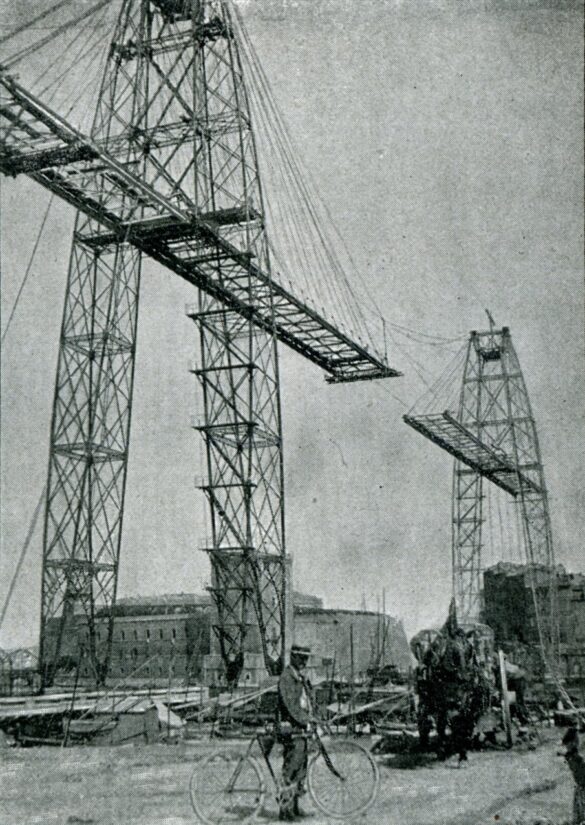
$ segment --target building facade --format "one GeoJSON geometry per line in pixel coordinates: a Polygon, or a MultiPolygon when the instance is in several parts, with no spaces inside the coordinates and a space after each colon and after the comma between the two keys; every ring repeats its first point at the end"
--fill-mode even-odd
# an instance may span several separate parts
{"type": "MultiPolygon", "coordinates": [[[[225,680],[214,623],[214,607],[208,594],[175,594],[171,595],[119,599],[116,605],[109,674],[109,681],[154,685],[199,683],[222,686],[225,680]]],[[[352,669],[356,679],[364,677],[370,669],[391,665],[406,672],[410,664],[410,652],[402,624],[392,617],[373,612],[327,609],[320,598],[295,592],[293,596],[292,642],[312,647],[310,666],[314,678],[349,679],[352,669]]],[[[79,667],[79,677],[84,680],[92,680],[88,658],[82,655],[88,641],[87,625],[81,615],[70,625],[75,629],[62,639],[61,650],[60,682],[73,680],[79,667]]],[[[240,679],[240,685],[254,687],[266,678],[259,636],[247,644],[256,643],[257,650],[250,648],[240,679]]],[[[106,645],[107,624],[98,614],[96,625],[96,644],[106,645]]],[[[55,638],[58,631],[58,619],[50,627],[51,637],[55,638]]]]}
{"type": "MultiPolygon", "coordinates": [[[[178,682],[183,683],[200,682],[204,658],[210,651],[211,598],[206,594],[173,594],[159,596],[122,598],[116,602],[109,674],[109,680],[148,683],[158,686],[178,682]]],[[[71,626],[74,630],[62,638],[59,670],[62,678],[70,678],[76,673],[79,661],[79,677],[92,680],[89,658],[82,654],[88,643],[88,630],[84,616],[78,614],[71,626]]],[[[96,644],[98,648],[107,644],[107,623],[98,610],[96,621],[96,644]]],[[[54,619],[48,627],[48,646],[59,631],[59,619],[54,619]]]]}
{"type": "MultiPolygon", "coordinates": [[[[533,672],[538,671],[539,641],[530,571],[525,564],[500,563],[484,572],[484,620],[494,631],[496,645],[502,648],[519,664],[526,666],[533,672]]],[[[585,575],[568,573],[560,565],[557,569],[557,604],[559,619],[560,643],[560,670],[566,686],[575,696],[585,703],[585,575]]],[[[535,577],[537,588],[539,572],[537,568],[535,577]]]]}

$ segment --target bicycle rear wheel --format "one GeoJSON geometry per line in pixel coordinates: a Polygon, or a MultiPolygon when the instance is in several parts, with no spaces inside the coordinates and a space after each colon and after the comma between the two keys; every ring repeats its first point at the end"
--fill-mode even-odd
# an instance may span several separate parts
{"type": "Polygon", "coordinates": [[[316,806],[323,812],[333,818],[342,819],[363,814],[374,802],[379,786],[379,772],[377,764],[365,748],[352,740],[331,741],[327,746],[326,751],[327,757],[322,751],[316,754],[309,766],[307,780],[308,790],[316,806]]]}
{"type": "Polygon", "coordinates": [[[195,769],[190,780],[190,795],[193,808],[200,821],[206,825],[224,825],[224,823],[249,823],[256,815],[264,802],[265,788],[261,770],[254,758],[217,753],[205,758],[195,769]]]}

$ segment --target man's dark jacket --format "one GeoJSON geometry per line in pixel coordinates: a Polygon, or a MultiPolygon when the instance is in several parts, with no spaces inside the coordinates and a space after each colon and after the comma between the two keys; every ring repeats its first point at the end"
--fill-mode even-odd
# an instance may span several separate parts
{"type": "Polygon", "coordinates": [[[278,686],[278,703],[280,723],[289,723],[295,730],[304,730],[311,721],[311,687],[309,681],[298,671],[289,664],[282,672],[278,686]],[[303,708],[300,701],[305,693],[307,707],[303,708]]]}

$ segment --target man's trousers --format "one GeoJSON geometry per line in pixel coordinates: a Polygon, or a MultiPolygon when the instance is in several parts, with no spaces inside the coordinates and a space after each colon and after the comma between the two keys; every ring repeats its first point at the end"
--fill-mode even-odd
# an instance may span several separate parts
{"type": "Polygon", "coordinates": [[[304,791],[304,783],[307,773],[308,751],[308,744],[306,736],[301,734],[292,734],[282,738],[283,749],[282,792],[280,809],[282,813],[288,813],[293,814],[298,808],[298,798],[304,791]]]}

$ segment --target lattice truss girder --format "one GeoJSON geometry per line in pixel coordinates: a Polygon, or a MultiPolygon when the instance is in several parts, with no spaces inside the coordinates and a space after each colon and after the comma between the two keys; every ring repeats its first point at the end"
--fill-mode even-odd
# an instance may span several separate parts
{"type": "Polygon", "coordinates": [[[214,626],[229,680],[237,681],[243,664],[245,651],[262,652],[266,655],[275,657],[279,654],[281,642],[280,627],[281,620],[278,594],[284,593],[286,587],[285,570],[275,555],[251,555],[234,548],[210,549],[212,576],[210,589],[216,605],[218,623],[214,626]],[[264,625],[257,620],[258,594],[261,598],[264,625]]]}
{"type": "MultiPolygon", "coordinates": [[[[202,384],[204,408],[204,432],[209,477],[204,488],[210,504],[212,531],[210,553],[212,568],[212,591],[217,611],[220,648],[230,678],[237,679],[245,651],[260,642],[267,670],[276,674],[282,666],[285,646],[285,560],[282,479],[282,446],[276,339],[272,331],[263,330],[202,292],[197,310],[191,315],[199,324],[201,367],[196,372],[202,384]],[[249,637],[251,627],[257,629],[259,640],[249,637]]],[[[204,211],[229,210],[244,202],[248,211],[246,222],[225,229],[230,243],[265,270],[270,268],[264,225],[264,211],[248,105],[236,46],[229,37],[204,44],[197,53],[196,118],[206,139],[201,141],[195,164],[197,193],[204,211]],[[237,123],[238,131],[215,135],[216,123],[237,123]]],[[[274,315],[274,295],[271,282],[261,283],[251,275],[249,267],[242,266],[235,278],[243,301],[252,305],[263,305],[274,315]]],[[[201,264],[217,280],[234,279],[233,263],[216,259],[201,264]]]]}
{"type": "MultiPolygon", "coordinates": [[[[201,368],[197,373],[203,385],[205,420],[203,430],[206,439],[209,477],[206,489],[211,511],[213,545],[211,549],[212,578],[219,585],[227,560],[241,573],[227,588],[214,585],[212,589],[218,613],[220,648],[229,672],[235,676],[243,654],[253,640],[247,638],[251,626],[257,626],[268,671],[278,672],[284,657],[284,550],[282,484],[282,453],[276,342],[273,336],[255,327],[250,321],[219,307],[216,301],[202,294],[198,314],[201,345],[201,368]]],[[[201,190],[206,189],[206,206],[216,209],[218,202],[228,209],[230,205],[227,182],[240,186],[236,198],[250,204],[255,197],[255,215],[240,232],[232,233],[231,244],[269,265],[262,215],[262,202],[248,116],[236,66],[232,76],[225,72],[226,58],[216,47],[201,55],[201,77],[215,78],[226,87],[216,97],[215,105],[241,107],[247,138],[232,147],[227,155],[224,142],[208,141],[196,167],[203,170],[201,190]],[[236,169],[241,168],[241,175],[234,175],[234,159],[236,169]]],[[[272,303],[270,284],[262,285],[244,272],[239,286],[246,300],[272,303]]],[[[224,265],[213,264],[218,278],[229,276],[224,265]]],[[[211,106],[207,116],[214,118],[223,115],[211,106]]],[[[201,110],[199,120],[205,124],[206,111],[201,110]]]]}
{"type": "MultiPolygon", "coordinates": [[[[45,684],[51,684],[59,667],[62,641],[69,622],[81,613],[87,632],[84,654],[98,682],[107,676],[113,630],[113,608],[117,585],[130,425],[141,262],[141,251],[118,237],[106,245],[87,244],[88,239],[103,231],[102,221],[80,211],[76,219],[62,324],[53,413],[43,555],[43,575],[41,621],[41,664],[45,684]],[[108,622],[105,643],[97,644],[95,618],[98,606],[108,622]]],[[[142,220],[148,204],[107,174],[86,174],[81,170],[77,182],[95,213],[117,214],[122,221],[142,220]]],[[[110,138],[111,116],[122,96],[128,97],[128,90],[117,82],[117,73],[111,64],[106,68],[92,134],[105,142],[110,138]]],[[[118,142],[118,156],[140,173],[140,156],[130,141],[118,142]]],[[[135,76],[131,94],[134,115],[144,106],[144,74],[140,69],[135,76]]],[[[58,185],[68,187],[66,174],[58,185]]]]}
{"type": "Polygon", "coordinates": [[[102,223],[101,231],[86,234],[85,242],[99,248],[125,239],[196,286],[210,293],[326,370],[332,381],[344,381],[398,375],[381,357],[362,346],[274,280],[265,259],[258,255],[248,235],[264,232],[264,216],[258,208],[260,193],[252,130],[238,50],[228,12],[222,1],[208,0],[193,17],[163,14],[162,4],[125,0],[115,33],[91,139],[80,134],[6,76],[1,78],[3,115],[9,121],[2,138],[0,166],[5,174],[25,173],[102,223]],[[251,304],[246,285],[251,273],[259,287],[251,304]],[[217,263],[224,265],[221,280],[217,276],[217,263]],[[215,157],[213,173],[205,160],[215,157]]]}

